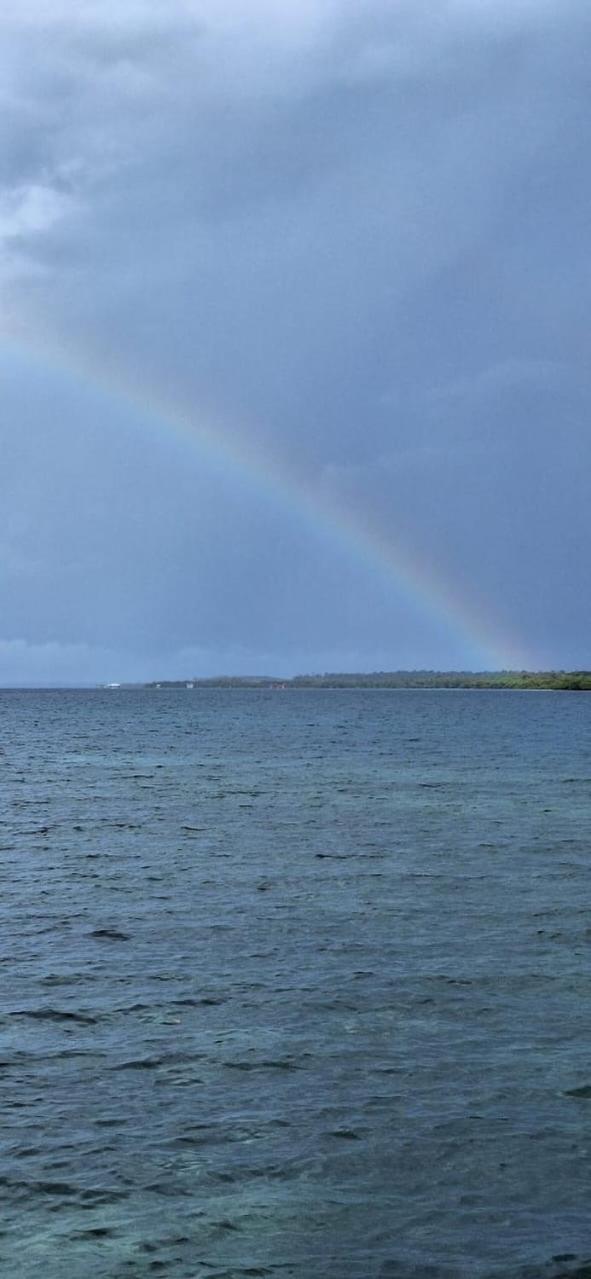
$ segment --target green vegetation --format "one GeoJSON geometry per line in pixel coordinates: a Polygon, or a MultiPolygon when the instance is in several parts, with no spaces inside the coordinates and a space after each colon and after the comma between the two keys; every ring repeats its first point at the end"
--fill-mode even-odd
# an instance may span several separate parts
{"type": "Polygon", "coordinates": [[[591,691],[591,671],[556,671],[540,672],[518,671],[482,672],[442,672],[421,670],[417,671],[376,672],[371,674],[349,673],[330,673],[319,675],[302,675],[287,679],[268,677],[238,677],[226,676],[217,678],[154,682],[145,687],[178,688],[184,687],[207,688],[279,688],[283,689],[312,688],[341,689],[353,688],[402,689],[477,689],[591,691]]]}

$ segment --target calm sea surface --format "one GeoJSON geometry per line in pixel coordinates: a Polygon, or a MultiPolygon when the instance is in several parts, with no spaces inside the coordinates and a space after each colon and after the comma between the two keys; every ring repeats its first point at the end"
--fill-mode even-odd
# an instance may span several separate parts
{"type": "Polygon", "coordinates": [[[268,1275],[296,1279],[406,1279],[411,1276],[583,1276],[591,1249],[591,695],[484,692],[182,691],[0,693],[0,1258],[5,1279],[235,1279],[268,1275]]]}

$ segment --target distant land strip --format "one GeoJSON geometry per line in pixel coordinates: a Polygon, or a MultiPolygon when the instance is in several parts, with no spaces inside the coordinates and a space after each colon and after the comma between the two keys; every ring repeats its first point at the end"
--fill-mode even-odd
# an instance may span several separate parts
{"type": "Polygon", "coordinates": [[[445,672],[426,670],[409,671],[402,670],[391,672],[357,673],[333,673],[300,675],[284,679],[271,676],[226,676],[153,681],[140,687],[171,689],[178,688],[299,689],[494,689],[525,690],[591,691],[591,670],[538,672],[524,671],[472,672],[453,671],[445,672]]]}

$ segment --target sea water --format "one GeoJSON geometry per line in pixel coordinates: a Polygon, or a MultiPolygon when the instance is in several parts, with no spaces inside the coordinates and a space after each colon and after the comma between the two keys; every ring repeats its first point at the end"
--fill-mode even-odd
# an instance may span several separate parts
{"type": "Polygon", "coordinates": [[[0,1103],[0,1255],[6,1279],[227,1279],[262,1276],[329,1279],[586,1274],[591,1250],[591,856],[591,696],[575,693],[155,690],[0,693],[0,1103]]]}

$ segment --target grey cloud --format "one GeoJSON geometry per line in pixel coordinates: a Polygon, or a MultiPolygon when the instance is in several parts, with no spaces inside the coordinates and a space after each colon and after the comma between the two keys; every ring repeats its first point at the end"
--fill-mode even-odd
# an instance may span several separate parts
{"type": "MultiPolygon", "coordinates": [[[[543,630],[555,655],[582,653],[589,616],[573,570],[588,531],[584,487],[591,388],[584,370],[589,182],[586,57],[591,15],[584,3],[431,3],[273,5],[269,3],[72,5],[29,3],[0,17],[6,71],[0,199],[3,293],[0,328],[29,333],[36,348],[102,359],[144,386],[146,401],[163,391],[196,410],[211,405],[246,447],[251,438],[315,492],[424,555],[428,562],[534,644],[543,630]]],[[[62,428],[40,403],[29,411],[16,391],[3,423],[7,441],[24,427],[38,444],[45,433],[51,464],[33,483],[18,460],[2,532],[11,634],[93,643],[93,629],[106,649],[152,633],[159,651],[231,652],[237,631],[248,654],[286,654],[301,667],[308,654],[377,654],[419,651],[424,617],[405,598],[333,547],[319,555],[318,539],[246,487],[213,481],[206,460],[189,468],[146,437],[144,460],[130,443],[125,466],[110,460],[118,428],[87,399],[74,407],[61,387],[62,428]],[[67,570],[61,554],[81,533],[67,570]],[[45,575],[55,590],[24,588],[45,575]]],[[[432,632],[432,665],[454,659],[437,629],[432,632]]]]}

